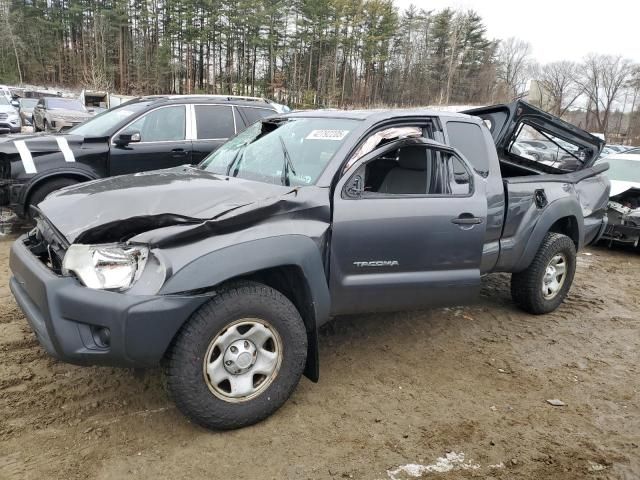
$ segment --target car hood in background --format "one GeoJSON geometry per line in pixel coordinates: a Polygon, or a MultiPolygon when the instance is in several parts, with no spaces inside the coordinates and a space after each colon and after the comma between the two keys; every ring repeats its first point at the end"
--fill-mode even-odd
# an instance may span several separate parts
{"type": "Polygon", "coordinates": [[[53,118],[58,117],[63,118],[67,118],[88,119],[94,116],[90,113],[76,110],[60,109],[51,109],[46,112],[53,118]]]}
{"type": "Polygon", "coordinates": [[[12,173],[16,179],[22,177],[27,178],[31,175],[37,174],[46,168],[62,168],[68,163],[82,160],[84,156],[93,156],[106,153],[109,148],[107,138],[93,138],[70,134],[61,134],[53,135],[44,133],[29,135],[11,135],[0,138],[0,158],[4,157],[9,162],[17,163],[18,167],[12,167],[12,173]]]}
{"type": "Polygon", "coordinates": [[[629,190],[634,188],[636,189],[640,189],[640,183],[636,182],[631,182],[615,180],[610,180],[611,187],[610,198],[616,196],[629,190]]]}
{"type": "Polygon", "coordinates": [[[184,166],[170,169],[113,177],[75,185],[53,193],[38,206],[41,212],[70,243],[100,243],[123,241],[138,233],[173,225],[196,225],[208,221],[224,218],[237,220],[242,216],[244,223],[300,207],[295,188],[220,176],[192,167],[184,166]]]}
{"type": "Polygon", "coordinates": [[[13,106],[9,105],[0,105],[0,113],[15,114],[17,114],[17,111],[13,106]]]}

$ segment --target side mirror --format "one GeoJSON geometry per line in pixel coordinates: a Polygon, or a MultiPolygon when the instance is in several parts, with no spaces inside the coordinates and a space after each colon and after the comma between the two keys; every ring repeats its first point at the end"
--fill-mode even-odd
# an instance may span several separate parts
{"type": "Polygon", "coordinates": [[[19,109],[20,109],[20,104],[17,100],[13,100],[10,102],[13,107],[19,109]]]}
{"type": "Polygon", "coordinates": [[[124,147],[131,143],[137,143],[141,141],[141,134],[136,131],[135,132],[121,133],[116,139],[114,143],[118,146],[124,147]]]}

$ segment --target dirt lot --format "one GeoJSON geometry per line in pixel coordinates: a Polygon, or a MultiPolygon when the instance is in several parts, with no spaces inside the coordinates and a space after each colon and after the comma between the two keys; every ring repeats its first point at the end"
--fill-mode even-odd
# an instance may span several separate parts
{"type": "Polygon", "coordinates": [[[165,396],[158,371],[138,372],[105,368],[79,368],[52,361],[39,346],[7,288],[9,240],[0,241],[0,479],[59,479],[94,478],[323,479],[327,478],[402,479],[421,475],[425,478],[566,479],[640,479],[640,286],[640,254],[597,247],[579,255],[577,278],[568,301],[558,312],[540,318],[521,313],[510,302],[507,276],[496,276],[486,282],[481,302],[474,307],[336,319],[321,335],[321,382],[315,385],[304,379],[289,402],[267,422],[239,431],[213,434],[187,422],[165,396]],[[561,399],[567,406],[550,406],[546,399],[561,399]]]}

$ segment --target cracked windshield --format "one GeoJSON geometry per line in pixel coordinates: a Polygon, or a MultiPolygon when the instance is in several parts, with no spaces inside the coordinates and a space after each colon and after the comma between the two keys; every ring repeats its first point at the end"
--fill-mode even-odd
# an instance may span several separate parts
{"type": "Polygon", "coordinates": [[[256,123],[221,147],[202,162],[201,167],[205,170],[218,174],[289,186],[301,186],[314,184],[330,160],[357,124],[357,120],[351,120],[328,118],[296,118],[285,121],[256,123]]]}

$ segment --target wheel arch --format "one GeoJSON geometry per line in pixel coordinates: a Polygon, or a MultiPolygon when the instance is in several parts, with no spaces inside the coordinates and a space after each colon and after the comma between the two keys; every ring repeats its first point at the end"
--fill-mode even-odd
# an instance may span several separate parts
{"type": "Polygon", "coordinates": [[[187,265],[171,277],[160,290],[159,294],[189,294],[193,292],[212,294],[229,283],[240,280],[253,280],[271,287],[285,295],[297,308],[305,324],[308,340],[307,364],[305,370],[305,376],[317,382],[319,374],[317,328],[329,320],[330,296],[320,249],[311,238],[301,235],[285,235],[252,241],[231,246],[205,254],[187,265]]]}
{"type": "Polygon", "coordinates": [[[24,212],[26,214],[29,202],[33,194],[36,190],[50,181],[64,178],[76,180],[81,182],[94,180],[100,177],[83,171],[74,170],[68,169],[70,170],[58,170],[35,177],[29,182],[23,191],[22,194],[21,204],[24,212]]]}
{"type": "Polygon", "coordinates": [[[572,198],[562,198],[549,204],[538,220],[527,242],[523,252],[512,271],[517,272],[524,270],[530,265],[547,233],[552,232],[567,235],[574,243],[577,251],[582,248],[584,239],[583,226],[583,217],[581,209],[577,201],[572,198]]]}

